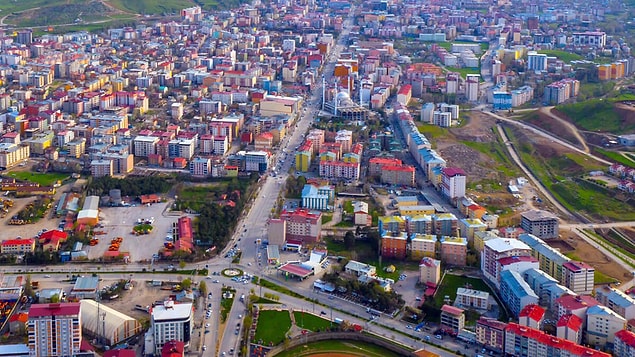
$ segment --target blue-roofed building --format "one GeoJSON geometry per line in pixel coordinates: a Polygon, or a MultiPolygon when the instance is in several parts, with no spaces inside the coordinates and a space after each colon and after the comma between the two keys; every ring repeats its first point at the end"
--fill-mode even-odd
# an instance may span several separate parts
{"type": "Polygon", "coordinates": [[[586,312],[586,343],[589,345],[599,349],[603,349],[607,347],[612,347],[614,341],[615,333],[621,330],[626,329],[627,325],[627,320],[612,310],[605,306],[601,305],[597,305],[588,308],[586,312]]]}
{"type": "Polygon", "coordinates": [[[565,294],[575,295],[574,292],[562,285],[558,284],[558,281],[546,273],[538,269],[529,269],[522,273],[524,279],[530,287],[539,297],[539,305],[546,307],[550,310],[555,309],[555,300],[565,294]]]}
{"type": "Polygon", "coordinates": [[[423,160],[422,164],[423,170],[427,177],[430,177],[432,173],[432,169],[436,167],[446,167],[446,161],[434,150],[429,149],[425,149],[422,156],[423,160]]]}
{"type": "Polygon", "coordinates": [[[635,299],[634,299],[620,290],[607,286],[600,286],[595,289],[595,296],[598,301],[628,320],[635,319],[635,299]]]}
{"type": "Polygon", "coordinates": [[[329,186],[324,186],[318,187],[308,184],[306,184],[303,188],[301,196],[302,196],[302,207],[308,209],[326,211],[332,208],[329,204],[334,196],[333,189],[329,186]]]}
{"type": "Polygon", "coordinates": [[[500,293],[502,301],[507,307],[510,313],[513,317],[517,318],[521,310],[528,304],[538,304],[539,298],[518,272],[509,270],[505,270],[500,273],[501,278],[500,287],[500,293]]]}
{"type": "Polygon", "coordinates": [[[539,260],[541,270],[547,273],[560,282],[564,282],[563,269],[563,265],[571,260],[554,248],[553,248],[541,239],[534,235],[530,234],[520,234],[518,240],[528,245],[532,250],[532,255],[539,260]]]}

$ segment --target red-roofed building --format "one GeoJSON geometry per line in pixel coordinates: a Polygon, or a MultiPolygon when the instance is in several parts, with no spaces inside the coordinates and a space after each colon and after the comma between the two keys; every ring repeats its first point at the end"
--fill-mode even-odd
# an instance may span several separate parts
{"type": "MultiPolygon", "coordinates": [[[[59,250],[60,244],[66,241],[69,235],[64,231],[55,230],[51,230],[41,234],[39,238],[39,243],[43,245],[43,251],[55,251],[59,250]]],[[[67,220],[67,224],[69,223],[67,220]]]]}
{"type": "Polygon", "coordinates": [[[382,167],[388,165],[395,166],[399,166],[403,164],[400,159],[386,158],[376,158],[378,157],[369,159],[369,169],[368,176],[381,176],[382,167]]]}
{"type": "Polygon", "coordinates": [[[273,146],[274,137],[272,133],[270,132],[265,132],[255,137],[254,146],[255,150],[271,150],[273,146]]]}
{"type": "Polygon", "coordinates": [[[466,174],[462,169],[454,167],[447,167],[442,169],[441,186],[441,190],[444,196],[448,197],[451,200],[457,199],[465,196],[466,178],[466,174]]]}
{"type": "Polygon", "coordinates": [[[321,212],[315,212],[315,213],[305,209],[298,209],[291,211],[283,210],[280,215],[280,219],[286,221],[286,240],[297,240],[303,243],[303,244],[319,242],[321,235],[321,220],[322,216],[321,212]]]}
{"type": "Polygon", "coordinates": [[[484,317],[480,317],[476,324],[475,332],[476,336],[476,342],[498,352],[502,352],[504,348],[504,342],[505,330],[507,323],[499,321],[494,318],[484,317]]]}
{"type": "Polygon", "coordinates": [[[566,294],[559,298],[555,299],[555,304],[557,312],[557,319],[567,314],[573,314],[584,320],[586,317],[586,312],[588,308],[594,306],[599,305],[599,302],[595,299],[593,297],[584,295],[582,296],[578,296],[566,294]]]}
{"type": "Polygon", "coordinates": [[[29,252],[33,252],[35,249],[35,239],[13,239],[5,240],[0,243],[0,253],[5,254],[23,254],[29,252]]]}
{"type": "Polygon", "coordinates": [[[411,99],[412,95],[412,86],[408,84],[404,85],[402,85],[397,94],[397,102],[405,106],[408,104],[411,99]]]}
{"type": "Polygon", "coordinates": [[[618,357],[631,357],[635,356],[635,333],[631,331],[625,330],[621,330],[614,334],[615,336],[613,352],[613,356],[618,357]]]}
{"type": "Polygon", "coordinates": [[[136,355],[134,350],[126,349],[116,349],[118,350],[113,350],[105,351],[103,355],[103,357],[136,357],[136,355]]]}
{"type": "Polygon", "coordinates": [[[313,274],[313,270],[305,268],[299,265],[295,264],[285,264],[278,268],[278,271],[283,272],[283,274],[288,274],[299,278],[302,280],[313,274]]]}
{"type": "Polygon", "coordinates": [[[557,331],[557,337],[568,340],[575,343],[580,344],[582,340],[582,336],[583,328],[582,330],[583,320],[577,316],[572,314],[568,314],[562,316],[558,321],[556,325],[557,331]]]}
{"type": "Polygon", "coordinates": [[[545,313],[545,309],[535,304],[529,304],[522,309],[519,314],[519,324],[525,326],[537,329],[540,329],[544,318],[545,313]]]}
{"type": "Polygon", "coordinates": [[[410,165],[402,165],[398,166],[392,165],[385,165],[381,167],[381,182],[384,183],[401,186],[401,185],[410,186],[415,186],[415,167],[410,165]]]}
{"type": "Polygon", "coordinates": [[[185,346],[184,342],[180,341],[169,341],[164,344],[161,351],[161,357],[184,357],[185,346]]]}
{"type": "Polygon", "coordinates": [[[50,304],[32,304],[29,310],[28,325],[28,346],[32,356],[68,356],[75,355],[80,352],[82,338],[80,308],[80,303],[52,303],[50,304]]]}
{"type": "Polygon", "coordinates": [[[446,304],[442,306],[441,311],[441,328],[445,331],[451,334],[457,334],[464,328],[465,324],[465,317],[463,309],[446,304]]]}
{"type": "Polygon", "coordinates": [[[159,195],[153,194],[149,194],[147,195],[141,195],[139,198],[141,202],[141,204],[146,204],[159,203],[161,202],[161,198],[159,195]]]}
{"type": "Polygon", "coordinates": [[[175,244],[175,249],[190,252],[192,252],[193,244],[192,221],[190,217],[180,217],[177,222],[177,234],[175,244]]]}
{"type": "Polygon", "coordinates": [[[579,345],[570,341],[549,335],[542,331],[524,326],[514,323],[509,323],[505,330],[505,354],[515,356],[557,356],[580,357],[610,357],[610,354],[579,345]]]}

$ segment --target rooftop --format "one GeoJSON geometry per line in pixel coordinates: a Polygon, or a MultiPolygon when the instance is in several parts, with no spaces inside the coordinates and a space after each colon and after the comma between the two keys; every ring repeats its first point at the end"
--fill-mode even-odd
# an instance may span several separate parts
{"type": "Polygon", "coordinates": [[[153,321],[174,320],[178,319],[182,320],[191,317],[192,313],[192,303],[175,303],[171,301],[166,302],[167,305],[158,305],[153,308],[151,312],[153,321]]]}
{"type": "Polygon", "coordinates": [[[29,313],[29,318],[45,317],[50,316],[72,316],[76,315],[79,316],[80,310],[80,303],[52,303],[48,304],[34,304],[30,306],[29,313]]]}

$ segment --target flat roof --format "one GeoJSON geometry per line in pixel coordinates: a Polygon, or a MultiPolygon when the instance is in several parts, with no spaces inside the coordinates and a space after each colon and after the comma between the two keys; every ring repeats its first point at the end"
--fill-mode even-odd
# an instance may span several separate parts
{"type": "Polygon", "coordinates": [[[97,290],[99,285],[99,277],[95,277],[90,276],[86,277],[81,277],[77,278],[73,288],[73,291],[78,291],[97,290]]]}
{"type": "Polygon", "coordinates": [[[192,303],[175,303],[171,302],[167,307],[164,305],[159,305],[155,306],[152,310],[152,317],[154,321],[171,320],[182,319],[186,319],[190,317],[192,313],[192,303]]]}

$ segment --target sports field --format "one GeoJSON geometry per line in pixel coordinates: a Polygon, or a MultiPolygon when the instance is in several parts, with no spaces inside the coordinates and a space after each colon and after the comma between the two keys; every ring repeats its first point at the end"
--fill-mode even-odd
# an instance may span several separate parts
{"type": "Polygon", "coordinates": [[[385,349],[379,346],[363,342],[347,340],[329,340],[325,341],[315,342],[288,350],[276,355],[276,357],[359,357],[363,356],[372,357],[399,357],[399,355],[391,351],[385,349]]]}

